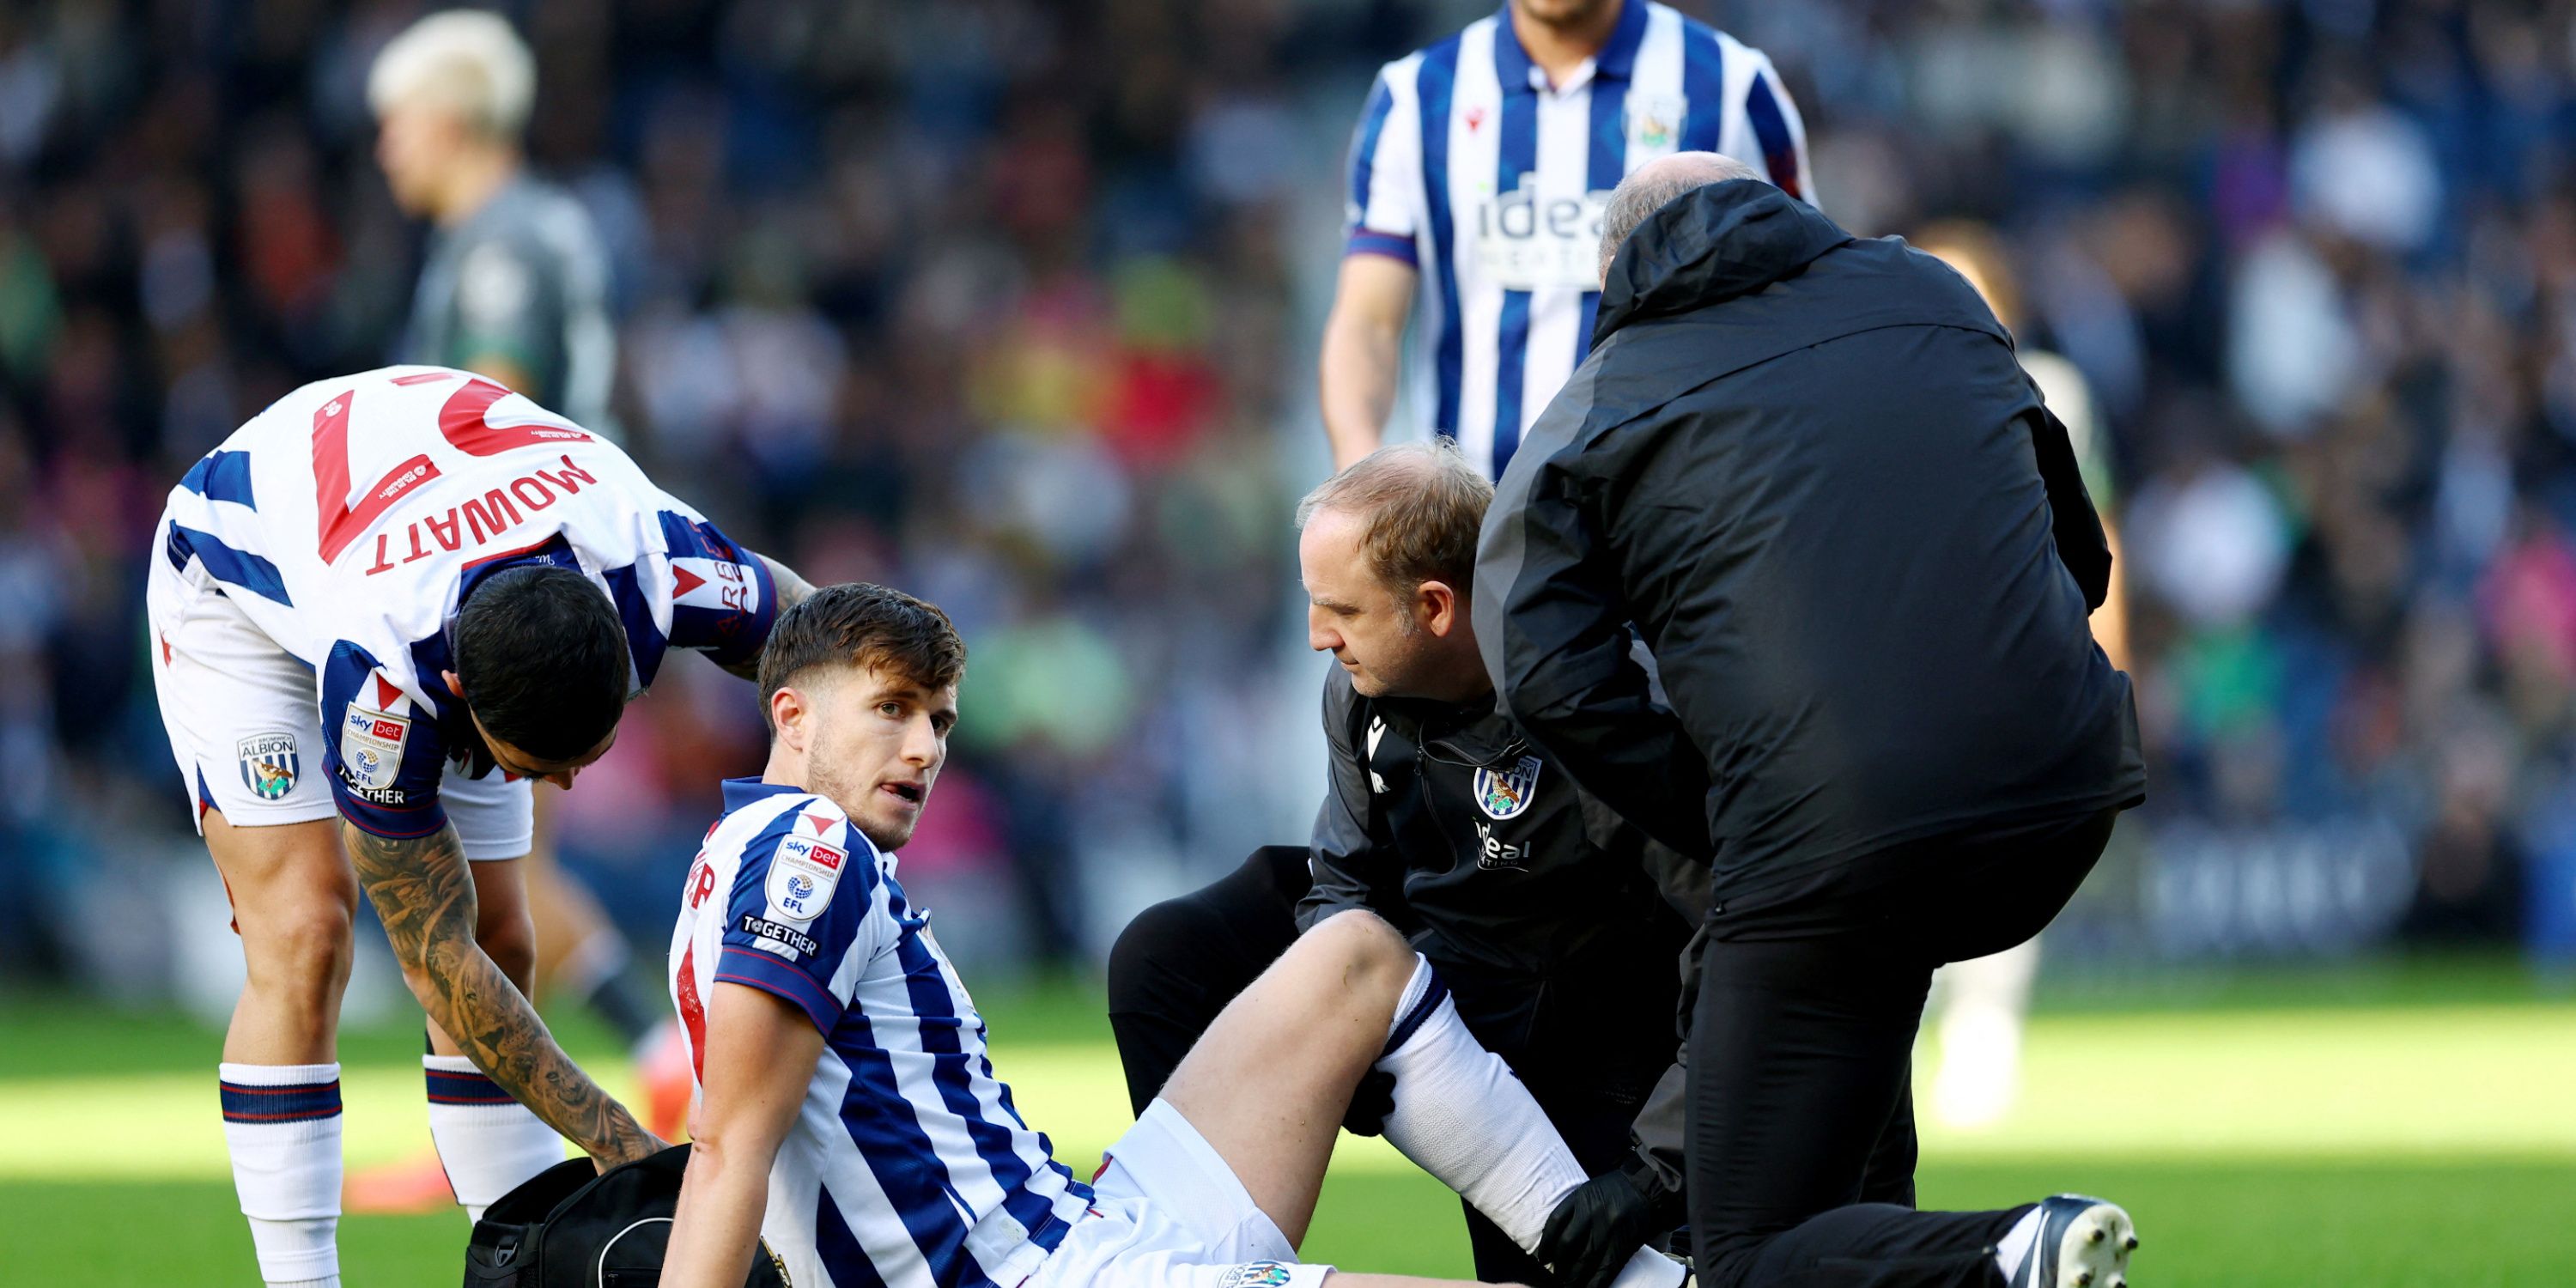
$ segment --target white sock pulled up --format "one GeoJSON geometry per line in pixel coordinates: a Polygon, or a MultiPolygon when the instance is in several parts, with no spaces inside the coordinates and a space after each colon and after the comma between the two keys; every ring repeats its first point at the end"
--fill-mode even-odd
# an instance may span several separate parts
{"type": "Polygon", "coordinates": [[[467,1056],[423,1056],[427,1085],[429,1123],[433,1141],[454,1193],[472,1221],[479,1221],[485,1209],[500,1197],[566,1157],[562,1138],[479,1070],[467,1056]]]}
{"type": "MultiPolygon", "coordinates": [[[[1431,965],[1417,955],[1417,966],[1397,1006],[1385,1050],[1375,1066],[1394,1074],[1393,1110],[1385,1117],[1384,1137],[1402,1153],[1464,1198],[1524,1250],[1535,1252],[1548,1216],[1587,1176],[1550,1121],[1504,1060],[1482,1047],[1465,1025],[1431,965]]],[[[1613,1282],[1613,1288],[1676,1288],[1685,1275],[1681,1264],[1642,1247],[1613,1282]]]]}
{"type": "Polygon", "coordinates": [[[249,1223],[262,1280],[273,1288],[339,1288],[336,1229],[340,1213],[343,1124],[338,1064],[260,1065],[219,1063],[219,1087],[225,1134],[241,1209],[249,1223]]]}

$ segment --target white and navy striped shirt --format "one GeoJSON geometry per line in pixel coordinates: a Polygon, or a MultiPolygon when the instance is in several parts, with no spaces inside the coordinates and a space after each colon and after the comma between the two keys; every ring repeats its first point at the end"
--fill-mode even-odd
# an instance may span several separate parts
{"type": "Polygon", "coordinates": [[[671,949],[671,985],[702,1084],[706,1002],[720,982],[764,990],[797,1006],[824,1034],[827,1042],[799,1115],[772,1168],[763,1235],[799,1288],[1013,1288],[1042,1262],[1091,1203],[1091,1191],[1051,1158],[1051,1143],[1023,1123],[985,1054],[985,1027],[962,983],[895,879],[895,857],[880,854],[831,801],[793,787],[740,778],[724,783],[726,814],[709,833],[691,870],[671,949]]]}
{"type": "Polygon", "coordinates": [[[1357,126],[1350,164],[1347,252],[1387,255],[1421,268],[1424,327],[1416,346],[1415,390],[1426,422],[1499,477],[1525,431],[1588,352],[1597,298],[1597,255],[1603,208],[1617,182],[1643,163],[1677,151],[1716,151],[1755,165],[1786,192],[1813,201],[1802,122],[1766,56],[1727,35],[1651,0],[1625,0],[1614,35],[1590,63],[1553,88],[1512,31],[1508,8],[1382,69],[1357,126]]]}

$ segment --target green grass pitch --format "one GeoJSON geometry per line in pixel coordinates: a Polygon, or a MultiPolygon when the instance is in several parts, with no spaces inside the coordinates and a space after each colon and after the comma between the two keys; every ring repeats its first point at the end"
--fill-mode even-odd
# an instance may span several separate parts
{"type": "MultiPolygon", "coordinates": [[[[2024,1102],[2005,1125],[1983,1136],[1926,1135],[1919,1198],[1929,1207],[1995,1207],[2066,1187],[2113,1196],[2134,1211],[2145,1239],[2134,1277],[2141,1284],[2359,1288],[2555,1284],[2576,1277],[2576,1079],[2576,1003],[2509,970],[2460,976],[2404,973],[2357,985],[2347,976],[2200,991],[2163,1001],[2045,1011],[2032,1025],[2024,1102]]],[[[0,1214],[0,1284],[162,1288],[256,1284],[247,1233],[235,1211],[210,1084],[218,1037],[179,1018],[24,998],[0,1001],[0,1214]]],[[[997,1068],[1064,1161],[1085,1174],[1125,1122],[1123,1092],[1095,995],[1076,986],[988,998],[997,1068]]],[[[1470,1272],[1455,1199],[1375,1141],[1345,1139],[1304,1253],[1356,1269],[1465,1277],[1470,1272]]],[[[414,1030],[397,1026],[351,1035],[342,1054],[352,1166],[401,1157],[426,1143],[414,1030]]],[[[459,1282],[463,1219],[453,1215],[348,1218],[342,1224],[344,1280],[356,1288],[406,1288],[459,1282]]],[[[626,1072],[606,1041],[576,1020],[565,1024],[566,1044],[618,1089],[626,1072]]]]}

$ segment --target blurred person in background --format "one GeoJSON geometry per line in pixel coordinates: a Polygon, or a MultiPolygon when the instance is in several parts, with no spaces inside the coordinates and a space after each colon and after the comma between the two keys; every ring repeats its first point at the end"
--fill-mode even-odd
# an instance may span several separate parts
{"type": "Polygon", "coordinates": [[[1403,337],[1419,296],[1424,324],[1417,336],[1414,387],[1428,432],[1455,440],[1490,477],[1501,475],[1526,430],[1590,348],[1599,295],[1594,259],[1607,194],[1636,167],[1678,151],[1715,151],[1746,160],[1790,194],[1814,200],[1803,122],[1766,55],[1655,0],[1510,0],[1503,10],[1380,70],[1355,132],[1349,163],[1346,249],[1321,345],[1321,410],[1336,470],[1378,448],[1396,398],[1403,337]]]}
{"type": "Polygon", "coordinates": [[[1696,1273],[1708,1285],[2125,1285],[2131,1223],[2116,1204],[2072,1194],[1986,1212],[1931,1212],[1862,1200],[1870,1160],[1905,1103],[1913,1047],[1934,968],[2008,948],[2039,932],[2093,869],[2116,821],[2146,790],[2130,684],[2094,643],[2085,619],[2107,592],[2110,557],[2064,432],[2013,358],[2010,337],[1960,276],[1898,241],[1860,240],[1729,157],[1687,152],[1638,170],[1612,195],[1596,263],[1603,282],[1602,338],[1496,487],[1476,567],[1475,633],[1505,712],[1579,783],[1667,846],[1712,857],[1706,945],[1688,1037],[1688,1201],[1696,1273]],[[1630,648],[1632,623],[1651,652],[1669,707],[1630,648]]]}
{"type": "MultiPolygon", "coordinates": [[[[1939,1061],[1930,1091],[1932,1117],[1941,1125],[1963,1130],[1990,1129],[2010,1111],[2019,1093],[2024,1026],[2040,958],[2040,935],[2002,952],[1942,967],[1935,975],[1932,996],[1938,1013],[1939,1061]]],[[[2125,574],[2121,565],[2108,428],[2098,416],[2090,387],[2075,364],[2016,333],[2015,355],[2065,429],[2113,558],[2107,595],[2088,622],[2114,668],[2128,670],[2125,574]]],[[[1987,303],[2008,332],[2024,324],[2018,279],[2003,243],[1982,223],[1955,219],[1925,227],[1912,244],[1955,268],[1987,303]]]]}
{"type": "MultiPolygon", "coordinates": [[[[573,196],[529,173],[521,142],[538,91],[534,57],[505,18],[483,10],[449,10],[424,17],[390,41],[371,65],[366,94],[379,126],[376,155],[399,207],[435,226],[398,359],[405,362],[473,370],[592,431],[615,438],[608,405],[615,361],[607,255],[591,218],[573,196]]],[[[593,895],[556,859],[552,797],[540,797],[535,840],[526,866],[529,909],[537,928],[538,993],[575,999],[609,1024],[645,1071],[648,1128],[666,1137],[680,1130],[689,1086],[673,1019],[627,976],[633,952],[593,895]]],[[[436,1205],[450,1190],[434,1153],[352,1174],[346,1201],[353,1212],[396,1212],[436,1205]]]]}

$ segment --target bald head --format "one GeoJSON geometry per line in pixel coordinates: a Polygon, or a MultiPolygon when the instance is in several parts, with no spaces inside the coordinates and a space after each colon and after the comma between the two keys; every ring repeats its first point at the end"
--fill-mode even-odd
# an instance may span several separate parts
{"type": "Polygon", "coordinates": [[[1762,173],[1743,162],[1716,152],[1680,152],[1645,164],[1622,180],[1611,196],[1605,210],[1598,269],[1605,283],[1610,265],[1627,238],[1655,212],[1686,193],[1706,186],[1737,179],[1767,181],[1762,173]]]}

